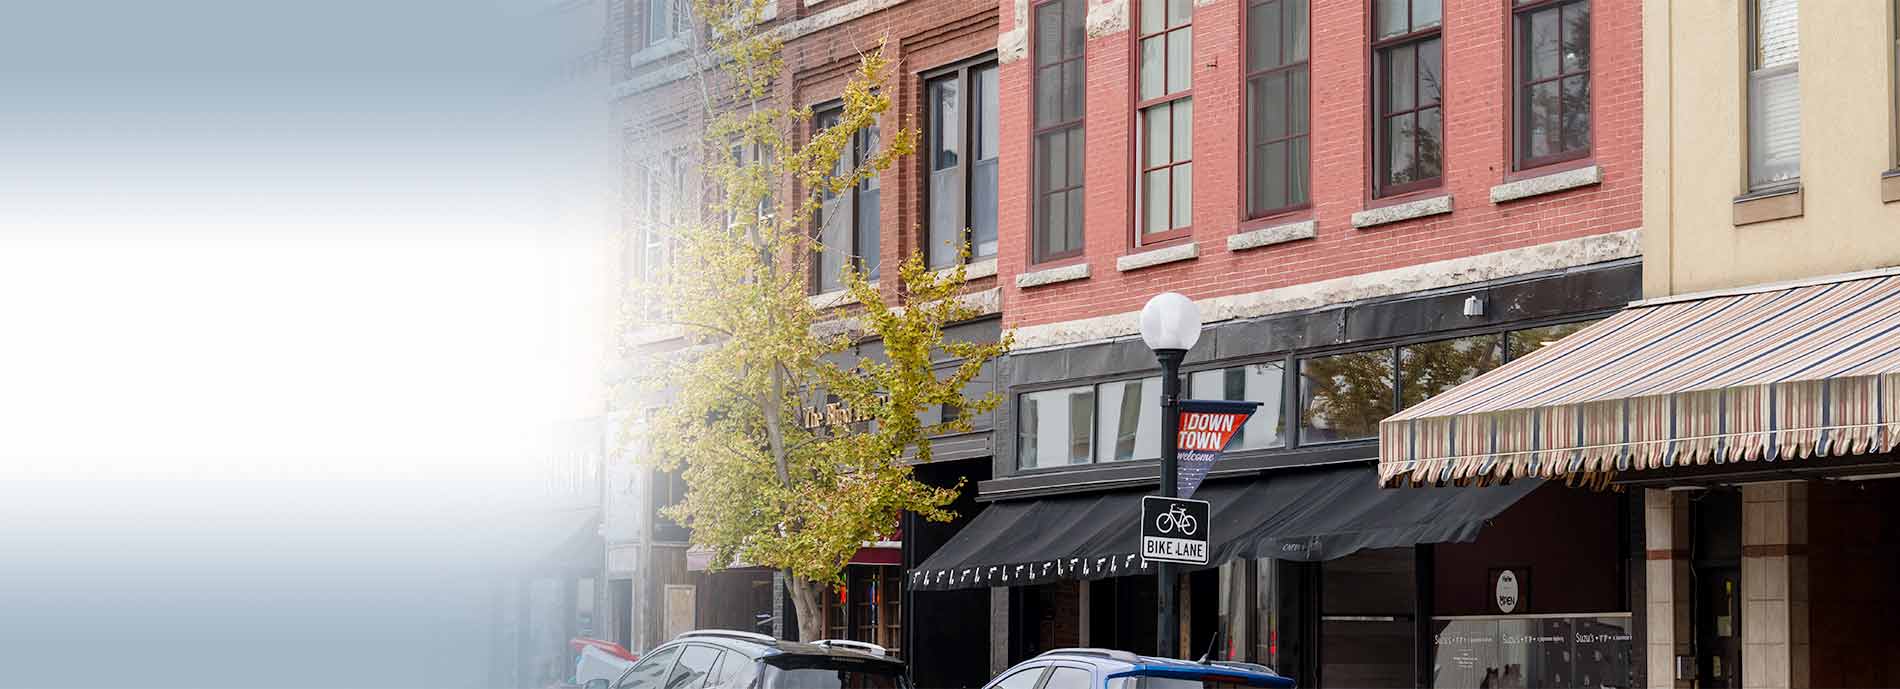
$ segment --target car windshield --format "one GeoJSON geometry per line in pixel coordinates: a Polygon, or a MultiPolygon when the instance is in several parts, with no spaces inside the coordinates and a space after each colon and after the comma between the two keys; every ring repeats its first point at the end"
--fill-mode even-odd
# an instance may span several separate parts
{"type": "Polygon", "coordinates": [[[909,689],[909,685],[897,667],[891,667],[819,665],[815,666],[786,667],[768,666],[763,686],[767,689],[909,689]]]}

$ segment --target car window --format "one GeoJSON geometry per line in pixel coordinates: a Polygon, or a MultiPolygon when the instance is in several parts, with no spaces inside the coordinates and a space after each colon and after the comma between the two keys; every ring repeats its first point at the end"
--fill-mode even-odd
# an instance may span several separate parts
{"type": "Polygon", "coordinates": [[[744,689],[750,686],[757,673],[757,663],[747,656],[737,653],[727,651],[722,653],[722,657],[708,686],[720,689],[744,689]]]}
{"type": "Polygon", "coordinates": [[[899,667],[887,666],[883,664],[874,665],[824,663],[816,664],[801,663],[791,667],[768,665],[762,684],[767,689],[909,689],[909,685],[899,667]]]}
{"type": "Polygon", "coordinates": [[[992,685],[991,689],[1034,689],[1043,672],[1047,669],[1046,666],[1037,666],[1022,669],[999,680],[992,685]]]}
{"type": "Polygon", "coordinates": [[[1065,666],[1057,666],[1052,669],[1050,677],[1045,684],[1043,689],[1091,689],[1092,679],[1092,673],[1084,669],[1065,666]]]}
{"type": "Polygon", "coordinates": [[[615,685],[616,689],[663,689],[662,684],[679,652],[680,647],[674,646],[660,649],[648,655],[635,664],[615,685]]]}
{"type": "Polygon", "coordinates": [[[718,658],[720,651],[713,647],[698,645],[690,645],[685,648],[666,683],[664,689],[697,689],[704,684],[718,658]]]}

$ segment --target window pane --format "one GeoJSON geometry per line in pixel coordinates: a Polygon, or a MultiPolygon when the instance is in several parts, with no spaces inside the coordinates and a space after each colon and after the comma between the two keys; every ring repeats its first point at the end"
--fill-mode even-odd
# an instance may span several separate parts
{"type": "Polygon", "coordinates": [[[1286,198],[1287,180],[1287,161],[1286,157],[1288,142],[1278,141],[1259,148],[1262,176],[1259,192],[1256,198],[1256,210],[1264,211],[1282,208],[1289,205],[1286,198]]]}
{"type": "Polygon", "coordinates": [[[1575,2],[1562,7],[1562,62],[1566,73],[1587,70],[1590,62],[1590,6],[1588,0],[1581,2],[1575,2]]]}
{"type": "Polygon", "coordinates": [[[859,267],[867,279],[875,280],[879,276],[880,260],[880,234],[879,229],[880,193],[876,188],[858,192],[855,252],[859,267]]]}
{"type": "Polygon", "coordinates": [[[1278,361],[1193,373],[1188,378],[1189,395],[1194,399],[1254,401],[1262,404],[1230,441],[1229,448],[1235,450],[1283,447],[1285,429],[1280,420],[1284,364],[1278,361]]]}
{"type": "Polygon", "coordinates": [[[1400,385],[1403,407],[1409,407],[1447,390],[1499,365],[1503,360],[1502,339],[1496,335],[1483,335],[1404,346],[1400,348],[1400,385]]]}
{"type": "Polygon", "coordinates": [[[1309,92],[1307,67],[1302,66],[1287,71],[1288,132],[1294,134],[1304,134],[1309,132],[1309,109],[1308,102],[1309,92]]]}
{"type": "Polygon", "coordinates": [[[1167,230],[1170,216],[1169,203],[1171,196],[1169,188],[1170,179],[1169,168],[1166,167],[1143,173],[1143,192],[1142,201],[1144,212],[1143,232],[1153,233],[1167,230]]]}
{"type": "Polygon", "coordinates": [[[955,167],[959,162],[958,156],[961,138],[960,84],[956,76],[934,80],[929,84],[931,110],[932,169],[941,170],[955,167]]]}
{"type": "Polygon", "coordinates": [[[711,647],[693,645],[686,647],[665,685],[666,689],[695,689],[701,686],[718,658],[719,651],[711,647]]]}
{"type": "Polygon", "coordinates": [[[833,196],[822,204],[819,213],[820,230],[818,239],[820,243],[819,252],[817,284],[820,292],[838,290],[842,285],[840,273],[849,248],[850,234],[850,221],[847,202],[848,196],[833,196]]]}
{"type": "Polygon", "coordinates": [[[1039,68],[1034,86],[1035,94],[1036,121],[1039,126],[1044,126],[1062,121],[1064,114],[1061,109],[1062,97],[1062,70],[1059,65],[1039,68]]]}
{"type": "Polygon", "coordinates": [[[1286,72],[1278,72],[1257,78],[1257,110],[1258,115],[1256,135],[1258,141],[1264,142],[1282,138],[1287,134],[1286,72]]]}
{"type": "Polygon", "coordinates": [[[1286,58],[1287,62],[1304,61],[1308,58],[1309,50],[1308,44],[1309,40],[1307,0],[1284,0],[1285,14],[1283,19],[1284,43],[1287,47],[1286,58]]]}
{"type": "Polygon", "coordinates": [[[1283,4],[1277,1],[1258,4],[1249,8],[1248,25],[1248,45],[1249,71],[1279,66],[1284,63],[1281,42],[1283,31],[1281,24],[1283,4]]]}
{"type": "Polygon", "coordinates": [[[997,158],[999,152],[998,77],[997,66],[993,64],[972,70],[972,80],[976,97],[971,108],[974,118],[972,125],[972,141],[975,147],[975,157],[980,160],[997,158]]]}
{"type": "Polygon", "coordinates": [[[1172,189],[1173,193],[1172,212],[1172,228],[1180,228],[1190,226],[1192,219],[1192,163],[1183,163],[1172,168],[1172,189]]]}
{"type": "Polygon", "coordinates": [[[1526,76],[1533,80],[1545,79],[1557,75],[1560,60],[1559,29],[1560,11],[1557,7],[1534,12],[1520,21],[1528,25],[1527,35],[1523,37],[1523,48],[1527,54],[1526,76]]]}
{"type": "Polygon", "coordinates": [[[1041,197],[1042,205],[1042,242],[1045,255],[1063,253],[1071,249],[1067,243],[1067,216],[1068,206],[1066,193],[1056,193],[1041,197]]]}
{"type": "Polygon", "coordinates": [[[1171,116],[1171,132],[1173,161],[1191,160],[1193,151],[1193,103],[1191,98],[1174,101],[1171,116]]]}
{"type": "Polygon", "coordinates": [[[1084,78],[1084,61],[1079,59],[1067,63],[1063,66],[1062,93],[1064,97],[1064,120],[1073,120],[1081,118],[1085,111],[1085,102],[1086,84],[1084,78]]]}
{"type": "Polygon", "coordinates": [[[1755,67],[1764,68],[1794,64],[1799,60],[1798,20],[1798,0],[1756,0],[1756,32],[1755,67]]]}
{"type": "Polygon", "coordinates": [[[1045,689],[1091,689],[1093,680],[1090,672],[1080,668],[1057,666],[1052,669],[1050,677],[1044,685],[1045,689]]]}
{"type": "Polygon", "coordinates": [[[1436,178],[1442,174],[1442,110],[1434,107],[1417,112],[1417,128],[1414,135],[1418,142],[1416,161],[1415,180],[1436,178]]]}
{"type": "Polygon", "coordinates": [[[1172,127],[1170,121],[1171,104],[1161,104],[1142,110],[1142,133],[1145,143],[1144,166],[1149,167],[1164,165],[1172,160],[1170,145],[1172,140],[1170,134],[1172,127]]]}
{"type": "Polygon", "coordinates": [[[1415,31],[1440,24],[1442,16],[1441,0],[1412,0],[1411,13],[1411,29],[1415,31]]]}
{"type": "Polygon", "coordinates": [[[1168,0],[1139,0],[1140,14],[1139,32],[1143,34],[1150,34],[1159,32],[1166,28],[1166,13],[1168,0]]]}
{"type": "Polygon", "coordinates": [[[1108,383],[1100,385],[1097,390],[1099,435],[1104,441],[1096,454],[1098,461],[1110,461],[1159,458],[1160,444],[1160,377],[1108,383]]]}
{"type": "Polygon", "coordinates": [[[1192,51],[1192,27],[1170,32],[1167,36],[1168,59],[1167,64],[1167,93],[1174,93],[1190,88],[1192,74],[1191,69],[1193,64],[1192,51]]]}
{"type": "Polygon", "coordinates": [[[1084,134],[1082,127],[1078,126],[1072,126],[1067,130],[1068,144],[1067,148],[1068,154],[1069,169],[1068,180],[1072,186],[1081,187],[1084,181],[1083,168],[1085,159],[1084,134]]]}
{"type": "Polygon", "coordinates": [[[1077,188],[1067,193],[1068,208],[1067,219],[1066,240],[1068,249],[1072,251],[1079,251],[1082,247],[1085,197],[1083,189],[1077,188]]]}
{"type": "Polygon", "coordinates": [[[1419,43],[1417,51],[1418,85],[1417,100],[1420,106],[1434,104],[1440,102],[1442,91],[1441,67],[1442,61],[1441,42],[1438,38],[1419,43]]]}
{"type": "Polygon", "coordinates": [[[1168,0],[1168,22],[1170,27],[1178,27],[1188,24],[1192,18],[1193,0],[1168,0]]]}
{"type": "Polygon", "coordinates": [[[1305,136],[1289,141],[1290,149],[1287,175],[1289,179],[1287,201],[1289,205],[1306,203],[1309,199],[1309,177],[1310,167],[1308,147],[1308,140],[1305,136]]]}
{"type": "Polygon", "coordinates": [[[1039,135],[1037,153],[1040,163],[1038,191],[1050,191],[1068,186],[1068,176],[1069,162],[1067,146],[1068,138],[1066,130],[1039,135]]]}
{"type": "Polygon", "coordinates": [[[1585,322],[1558,325],[1514,331],[1507,334],[1507,342],[1510,358],[1516,359],[1556,342],[1562,338],[1581,330],[1598,321],[1587,321],[1585,322]]]}
{"type": "Polygon", "coordinates": [[[620,689],[661,689],[663,681],[673,666],[681,647],[673,646],[652,653],[638,662],[630,673],[615,686],[620,689]]]}
{"type": "Polygon", "coordinates": [[[1534,158],[1547,156],[1553,153],[1558,145],[1559,126],[1556,115],[1558,105],[1557,92],[1558,82],[1544,82],[1530,86],[1525,95],[1526,118],[1525,147],[1530,157],[1534,158]]]}
{"type": "Polygon", "coordinates": [[[1562,136],[1562,148],[1566,151],[1575,151],[1587,148],[1590,143],[1590,123],[1591,119],[1589,78],[1587,74],[1565,78],[1562,82],[1561,102],[1562,110],[1561,122],[1562,136]]]}
{"type": "Polygon", "coordinates": [[[1376,0],[1375,17],[1376,35],[1380,38],[1403,34],[1408,32],[1408,0],[1376,0]]]}
{"type": "Polygon", "coordinates": [[[1037,6],[1036,11],[1036,65],[1050,65],[1064,59],[1062,41],[1064,33],[1063,14],[1064,2],[1054,2],[1037,6]]]}
{"type": "Polygon", "coordinates": [[[1307,359],[1300,362],[1301,410],[1301,443],[1313,443],[1376,437],[1378,422],[1393,413],[1394,395],[1393,350],[1378,350],[1307,359]]]}
{"type": "Polygon", "coordinates": [[[1414,88],[1417,82],[1416,78],[1415,51],[1414,45],[1410,44],[1381,50],[1381,84],[1383,88],[1383,112],[1397,112],[1411,109],[1414,105],[1414,88]]]}
{"type": "Polygon", "coordinates": [[[1089,447],[1093,421],[1094,392],[1092,387],[1078,387],[1023,394],[1020,399],[1018,450],[1019,465],[1026,469],[1089,462],[1089,447]]]}
{"type": "Polygon", "coordinates": [[[958,205],[962,198],[957,170],[934,171],[930,176],[930,221],[928,235],[927,260],[932,267],[943,267],[954,263],[963,240],[963,230],[958,218],[958,205]]]}
{"type": "Polygon", "coordinates": [[[1082,0],[1061,0],[1065,17],[1065,57],[1078,57],[1084,54],[1085,38],[1084,34],[1085,6],[1082,0]]]}
{"type": "Polygon", "coordinates": [[[1141,41],[1139,98],[1145,100],[1163,95],[1166,55],[1165,57],[1166,36],[1156,36],[1141,41]]]}
{"type": "Polygon", "coordinates": [[[1414,157],[1415,149],[1415,115],[1407,114],[1386,119],[1383,135],[1387,165],[1386,180],[1388,184],[1400,184],[1417,180],[1414,157]]]}
{"type": "Polygon", "coordinates": [[[998,178],[997,160],[992,158],[975,164],[971,178],[969,217],[973,259],[994,256],[997,250],[998,178]]]}
{"type": "Polygon", "coordinates": [[[1799,178],[1800,138],[1800,113],[1798,73],[1792,69],[1785,68],[1776,70],[1759,70],[1751,76],[1750,111],[1750,187],[1763,187],[1799,178]]]}

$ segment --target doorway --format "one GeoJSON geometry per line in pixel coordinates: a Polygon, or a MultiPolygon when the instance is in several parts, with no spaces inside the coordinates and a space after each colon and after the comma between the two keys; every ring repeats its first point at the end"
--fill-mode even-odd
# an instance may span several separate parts
{"type": "Polygon", "coordinates": [[[1691,521],[1692,539],[1692,613],[1698,686],[1704,689],[1726,689],[1742,687],[1742,615],[1740,577],[1742,514],[1740,492],[1731,489],[1705,491],[1692,501],[1691,521]]]}

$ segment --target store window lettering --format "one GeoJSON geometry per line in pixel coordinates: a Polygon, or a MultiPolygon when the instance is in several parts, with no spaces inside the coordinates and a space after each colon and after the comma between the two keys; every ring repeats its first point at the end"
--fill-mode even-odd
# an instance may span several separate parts
{"type": "Polygon", "coordinates": [[[1435,668],[1432,687],[1477,687],[1484,689],[1542,689],[1563,687],[1630,686],[1633,639],[1631,617],[1625,613],[1599,616],[1435,618],[1432,642],[1435,668]]]}

